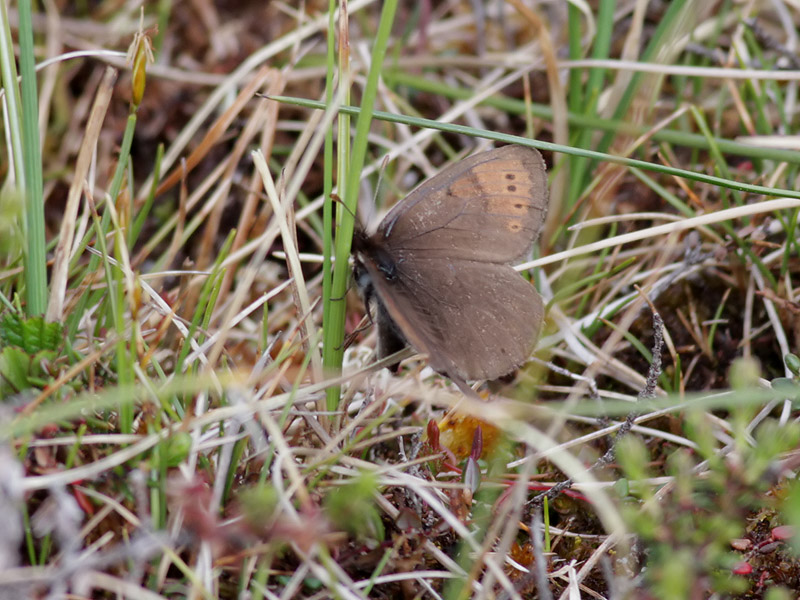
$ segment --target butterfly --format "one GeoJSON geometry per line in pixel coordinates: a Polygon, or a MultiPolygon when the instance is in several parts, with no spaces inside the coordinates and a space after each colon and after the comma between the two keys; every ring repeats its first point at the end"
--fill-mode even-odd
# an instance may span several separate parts
{"type": "Polygon", "coordinates": [[[496,379],[510,373],[528,359],[538,339],[544,315],[544,304],[537,290],[509,265],[527,256],[544,223],[549,204],[545,163],[537,149],[512,145],[476,154],[448,167],[420,185],[388,213],[372,236],[358,231],[353,239],[354,277],[368,308],[371,300],[377,305],[378,357],[383,358],[409,345],[428,356],[432,368],[456,381],[496,379]]]}

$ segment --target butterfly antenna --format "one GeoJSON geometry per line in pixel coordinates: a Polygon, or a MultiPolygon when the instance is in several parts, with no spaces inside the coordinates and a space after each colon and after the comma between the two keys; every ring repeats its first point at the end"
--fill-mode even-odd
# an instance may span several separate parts
{"type": "Polygon", "coordinates": [[[332,201],[336,204],[340,205],[349,215],[353,217],[354,221],[356,218],[356,214],[352,212],[343,200],[335,193],[331,193],[330,197],[332,201]]]}

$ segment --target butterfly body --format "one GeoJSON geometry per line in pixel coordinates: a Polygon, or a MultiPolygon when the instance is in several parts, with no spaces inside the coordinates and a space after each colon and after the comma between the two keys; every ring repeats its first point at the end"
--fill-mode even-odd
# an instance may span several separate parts
{"type": "Polygon", "coordinates": [[[371,236],[360,233],[354,239],[356,278],[367,299],[377,299],[378,357],[385,357],[408,343],[429,356],[432,368],[456,380],[494,379],[505,375],[527,360],[536,343],[544,312],[542,299],[531,284],[525,280],[508,264],[527,255],[545,219],[547,204],[546,168],[538,151],[520,146],[508,146],[468,157],[425,182],[394,207],[371,236]]]}

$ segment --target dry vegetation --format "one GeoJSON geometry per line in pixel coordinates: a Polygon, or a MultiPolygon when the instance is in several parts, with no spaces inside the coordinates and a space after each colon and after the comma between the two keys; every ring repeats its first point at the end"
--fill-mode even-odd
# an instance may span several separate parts
{"type": "Polygon", "coordinates": [[[143,3],[50,0],[30,19],[26,2],[3,7],[4,133],[0,237],[0,598],[791,598],[800,590],[797,402],[800,396],[798,253],[798,105],[800,4],[793,0],[540,2],[528,0],[350,1],[347,14],[328,19],[326,2],[179,0],[143,3]],[[412,355],[395,375],[373,363],[374,335],[346,275],[354,214],[371,223],[416,184],[473,151],[524,138],[543,152],[550,172],[551,208],[532,263],[523,265],[548,303],[544,332],[532,362],[502,381],[474,386],[482,400],[471,399],[412,355]],[[36,118],[25,98],[37,97],[42,149],[36,153],[36,118]],[[24,73],[34,62],[43,65],[32,93],[24,73]],[[22,109],[12,70],[15,55],[22,78],[22,109]]]}

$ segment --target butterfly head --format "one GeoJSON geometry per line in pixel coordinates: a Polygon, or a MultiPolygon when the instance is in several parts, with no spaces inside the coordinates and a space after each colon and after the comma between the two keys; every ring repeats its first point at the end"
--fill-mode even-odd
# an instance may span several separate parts
{"type": "Polygon", "coordinates": [[[370,264],[374,270],[381,274],[388,283],[398,279],[398,261],[376,240],[376,236],[369,236],[362,230],[357,229],[353,239],[352,250],[354,258],[354,272],[357,282],[360,277],[370,277],[366,264],[370,264]]]}

